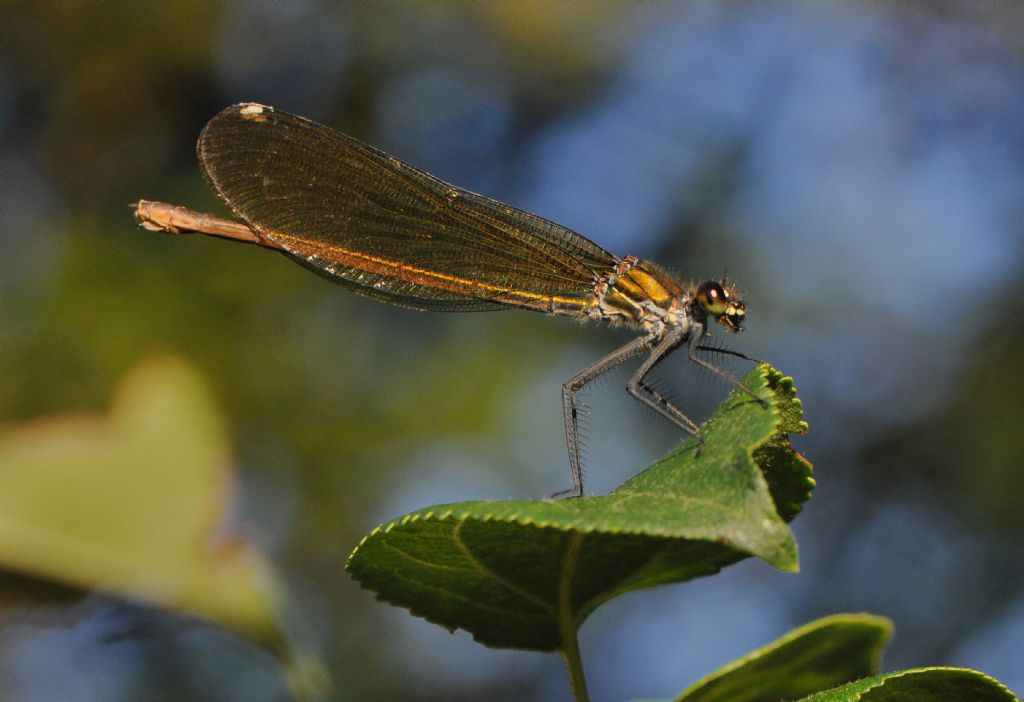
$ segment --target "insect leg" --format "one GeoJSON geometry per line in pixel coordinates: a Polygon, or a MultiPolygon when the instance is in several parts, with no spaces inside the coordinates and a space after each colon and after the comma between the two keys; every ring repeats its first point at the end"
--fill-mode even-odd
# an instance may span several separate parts
{"type": "Polygon", "coordinates": [[[660,362],[685,341],[685,333],[676,331],[667,335],[656,345],[642,365],[637,370],[631,378],[627,385],[627,390],[632,396],[693,436],[700,437],[698,425],[684,413],[660,394],[644,382],[645,376],[660,362]]]}
{"type": "MultiPolygon", "coordinates": [[[[698,334],[691,332],[691,337],[688,346],[688,350],[689,360],[710,371],[730,384],[746,393],[755,400],[763,407],[768,408],[768,402],[759,397],[745,385],[730,374],[698,356],[697,352],[701,349],[700,340],[702,334],[698,334]]],[[[733,355],[750,360],[755,360],[751,358],[736,352],[728,352],[733,355]]]]}
{"type": "Polygon", "coordinates": [[[697,350],[704,351],[711,353],[717,353],[731,356],[759,364],[764,362],[761,360],[748,355],[725,347],[721,347],[713,345],[705,345],[701,344],[697,346],[697,350]]]}
{"type": "Polygon", "coordinates": [[[587,367],[563,384],[562,396],[566,439],[573,485],[571,489],[557,493],[553,497],[572,493],[579,496],[584,495],[582,458],[580,451],[578,416],[580,405],[576,394],[586,385],[601,375],[650,347],[653,342],[652,337],[638,337],[587,367]]]}

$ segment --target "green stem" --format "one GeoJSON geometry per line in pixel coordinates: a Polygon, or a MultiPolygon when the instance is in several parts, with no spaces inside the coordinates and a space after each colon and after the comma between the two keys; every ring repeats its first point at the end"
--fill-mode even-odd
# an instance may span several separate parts
{"type": "Polygon", "coordinates": [[[588,692],[577,640],[575,628],[567,635],[563,630],[563,648],[561,652],[569,673],[573,694],[574,702],[589,702],[590,698],[588,692]]]}
{"type": "Polygon", "coordinates": [[[564,556],[558,598],[557,616],[562,646],[561,652],[569,673],[575,702],[590,702],[578,642],[577,631],[578,627],[571,607],[573,577],[583,539],[579,532],[573,531],[570,536],[564,556]]]}

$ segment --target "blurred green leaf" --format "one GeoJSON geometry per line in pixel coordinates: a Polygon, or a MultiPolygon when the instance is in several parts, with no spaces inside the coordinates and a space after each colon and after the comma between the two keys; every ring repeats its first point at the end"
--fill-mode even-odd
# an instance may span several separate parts
{"type": "Polygon", "coordinates": [[[993,678],[978,671],[960,668],[931,667],[888,673],[861,680],[801,698],[804,702],[887,702],[891,701],[908,702],[1019,702],[1018,698],[1009,689],[993,678]]]}
{"type": "Polygon", "coordinates": [[[314,693],[325,684],[321,667],[294,631],[299,621],[289,609],[283,588],[262,553],[226,529],[234,486],[230,450],[222,422],[200,378],[179,361],[158,358],[139,367],[122,382],[107,416],[70,416],[47,418],[5,428],[0,434],[0,566],[10,572],[0,579],[0,602],[41,602],[54,592],[58,603],[67,591],[99,589],[103,592],[203,617],[271,647],[286,659],[294,686],[314,693]]]}
{"type": "Polygon", "coordinates": [[[556,651],[598,605],[624,592],[708,575],[752,554],[783,570],[797,570],[796,543],[776,504],[790,519],[811,494],[810,465],[792,449],[787,434],[807,431],[791,380],[766,365],[753,369],[744,382],[771,406],[767,410],[742,392],[733,392],[705,426],[706,443],[699,453],[693,439],[609,495],[554,501],[469,502],[425,508],[384,525],[362,540],[346,566],[360,584],[378,593],[378,597],[449,628],[464,628],[483,644],[556,651]]]}
{"type": "Polygon", "coordinates": [[[819,619],[799,628],[729,664],[693,685],[677,698],[677,702],[771,702],[784,699],[793,699],[878,672],[883,647],[892,635],[892,624],[888,619],[866,614],[840,614],[819,619]]]}

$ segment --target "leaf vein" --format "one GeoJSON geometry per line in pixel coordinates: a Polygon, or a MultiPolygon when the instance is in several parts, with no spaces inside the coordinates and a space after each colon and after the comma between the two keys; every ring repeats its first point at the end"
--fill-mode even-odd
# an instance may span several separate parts
{"type": "Polygon", "coordinates": [[[452,531],[453,541],[466,558],[483,574],[493,579],[502,586],[539,606],[551,615],[555,614],[554,608],[550,602],[510,581],[493,571],[480,561],[461,537],[461,529],[468,519],[464,516],[455,525],[452,531]]]}

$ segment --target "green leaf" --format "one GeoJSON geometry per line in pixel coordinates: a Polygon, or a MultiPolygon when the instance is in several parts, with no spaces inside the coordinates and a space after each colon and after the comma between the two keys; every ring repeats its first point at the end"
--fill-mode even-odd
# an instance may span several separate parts
{"type": "Polygon", "coordinates": [[[888,673],[864,679],[801,698],[805,702],[1012,702],[1020,702],[1015,694],[997,680],[979,671],[960,668],[931,667],[888,673]]]}
{"type": "Polygon", "coordinates": [[[377,592],[379,599],[409,608],[413,613],[451,629],[464,628],[485,645],[559,651],[571,643],[566,639],[598,605],[624,592],[708,575],[752,554],[778,568],[791,571],[797,568],[796,543],[784,519],[794,516],[813,488],[809,464],[792,449],[787,434],[807,431],[791,380],[764,364],[750,371],[744,383],[770,404],[767,410],[741,391],[732,393],[707,424],[703,449],[692,439],[609,495],[557,501],[466,502],[426,508],[385,524],[363,539],[348,560],[347,569],[365,587],[377,592]]]}
{"type": "Polygon", "coordinates": [[[784,699],[793,699],[876,673],[879,669],[882,649],[892,635],[892,624],[888,619],[866,614],[840,614],[819,619],[792,631],[773,642],[750,653],[702,679],[679,696],[676,702],[772,702],[784,699]]]}
{"type": "Polygon", "coordinates": [[[285,658],[293,684],[314,695],[326,685],[325,672],[295,629],[300,622],[290,610],[285,590],[262,553],[226,529],[234,483],[231,452],[222,422],[200,378],[178,361],[163,358],[140,366],[123,381],[107,416],[48,417],[0,431],[0,569],[0,603],[63,604],[80,592],[94,590],[206,618],[264,644],[285,658]]]}

